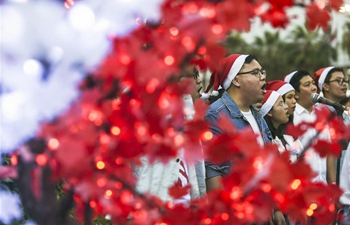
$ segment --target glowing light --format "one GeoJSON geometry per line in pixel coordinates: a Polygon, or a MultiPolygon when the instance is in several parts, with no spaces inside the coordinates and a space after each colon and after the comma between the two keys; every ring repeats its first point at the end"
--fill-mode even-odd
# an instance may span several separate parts
{"type": "Polygon", "coordinates": [[[137,129],[137,133],[141,136],[144,136],[147,132],[147,131],[146,127],[142,125],[138,125],[136,129],[137,129]]]}
{"type": "Polygon", "coordinates": [[[140,209],[142,206],[143,205],[139,202],[136,202],[134,206],[135,206],[136,209],[140,209]]]}
{"type": "Polygon", "coordinates": [[[241,197],[241,193],[242,195],[240,188],[236,186],[234,186],[231,191],[230,196],[231,199],[234,200],[235,200],[241,197]]]}
{"type": "Polygon", "coordinates": [[[184,142],[184,137],[180,134],[179,134],[175,136],[174,141],[176,146],[181,146],[184,142]]]}
{"type": "Polygon", "coordinates": [[[317,122],[315,125],[316,130],[320,131],[321,130],[324,128],[324,124],[321,122],[317,122]]]}
{"type": "Polygon", "coordinates": [[[159,83],[160,83],[158,79],[154,78],[153,78],[147,83],[146,87],[146,91],[151,94],[152,93],[154,92],[159,85],[159,83]]]}
{"type": "Polygon", "coordinates": [[[201,8],[201,9],[199,13],[202,17],[213,18],[216,16],[216,12],[214,7],[205,7],[201,8]]]}
{"type": "Polygon", "coordinates": [[[220,24],[216,24],[211,27],[211,31],[215,34],[218,35],[222,34],[223,30],[223,28],[220,24]]]}
{"type": "Polygon", "coordinates": [[[257,170],[261,170],[263,166],[263,158],[261,157],[256,157],[253,163],[253,167],[257,170]]]}
{"type": "Polygon", "coordinates": [[[57,139],[53,138],[51,138],[48,143],[48,146],[50,150],[56,150],[57,149],[59,145],[59,141],[57,139]]]}
{"type": "Polygon", "coordinates": [[[99,139],[101,144],[108,144],[110,141],[110,137],[108,135],[104,134],[105,135],[101,135],[100,139],[99,139]]]}
{"type": "Polygon", "coordinates": [[[119,135],[121,131],[119,127],[115,126],[112,126],[110,130],[113,135],[118,136],[119,135]]]}
{"type": "Polygon", "coordinates": [[[115,186],[117,189],[122,189],[123,185],[121,182],[117,182],[116,181],[115,186]]]}
{"type": "Polygon", "coordinates": [[[169,30],[170,34],[174,36],[177,36],[179,34],[179,30],[175,27],[171,27],[169,30]]]}
{"type": "Polygon", "coordinates": [[[131,203],[132,199],[133,199],[133,195],[128,191],[124,191],[121,195],[121,201],[122,203],[127,205],[127,204],[131,203]]]}
{"type": "Polygon", "coordinates": [[[324,9],[326,7],[326,3],[325,0],[321,0],[317,1],[316,5],[321,9],[324,9]]]}
{"type": "Polygon", "coordinates": [[[334,128],[329,128],[329,134],[332,140],[334,137],[336,137],[336,132],[334,128]]]}
{"type": "Polygon", "coordinates": [[[194,40],[190,37],[183,37],[181,40],[181,44],[189,51],[195,50],[194,49],[196,44],[195,44],[194,40]]]}
{"type": "Polygon", "coordinates": [[[296,190],[299,186],[301,183],[302,182],[298,179],[297,179],[293,180],[293,181],[291,185],[291,188],[294,190],[296,190]]]}
{"type": "Polygon", "coordinates": [[[165,109],[169,107],[170,105],[170,99],[169,101],[170,96],[167,94],[163,93],[160,97],[158,101],[158,105],[161,109],[165,109]]]}
{"type": "Polygon", "coordinates": [[[229,214],[227,213],[222,213],[221,216],[222,220],[227,221],[229,218],[229,214]]]}
{"type": "Polygon", "coordinates": [[[96,183],[98,187],[104,187],[107,183],[107,179],[105,178],[100,178],[96,180],[96,183]]]}
{"type": "Polygon", "coordinates": [[[328,208],[330,212],[334,212],[335,210],[335,205],[334,204],[330,204],[328,208]]]}
{"type": "Polygon", "coordinates": [[[46,165],[46,164],[48,160],[46,156],[42,154],[38,154],[35,159],[36,163],[40,166],[42,166],[46,165]]]}
{"type": "Polygon", "coordinates": [[[263,184],[262,186],[262,190],[266,193],[270,192],[272,188],[270,184],[263,184]]]}
{"type": "Polygon", "coordinates": [[[309,208],[313,210],[317,209],[318,205],[315,203],[311,203],[313,204],[310,204],[309,208]]]}
{"type": "Polygon", "coordinates": [[[244,217],[244,213],[242,212],[239,212],[235,213],[235,214],[238,219],[243,219],[244,217]]]}
{"type": "Polygon", "coordinates": [[[90,121],[94,121],[95,120],[98,118],[98,113],[95,111],[91,111],[88,116],[88,118],[90,121]]]}
{"type": "Polygon", "coordinates": [[[277,201],[281,203],[285,202],[284,201],[284,196],[283,195],[278,193],[278,195],[277,193],[274,197],[276,200],[277,201]]]}
{"type": "Polygon", "coordinates": [[[311,209],[308,209],[306,212],[307,216],[312,216],[314,213],[315,212],[311,209]]]}
{"type": "Polygon", "coordinates": [[[68,9],[71,7],[75,4],[73,0],[66,0],[64,3],[64,7],[68,9]]]}
{"type": "Polygon", "coordinates": [[[99,161],[96,163],[96,167],[100,170],[104,169],[105,167],[105,163],[103,161],[99,161]]]}
{"type": "Polygon", "coordinates": [[[123,53],[120,57],[120,60],[122,64],[127,65],[130,63],[131,59],[128,55],[124,54],[123,53]]]}
{"type": "Polygon", "coordinates": [[[187,4],[184,8],[183,6],[182,12],[183,14],[190,13],[197,13],[198,9],[198,6],[194,3],[191,3],[187,4]]]}
{"type": "Polygon", "coordinates": [[[207,219],[204,219],[203,223],[207,225],[208,225],[213,221],[209,218],[205,218],[207,219]]]}
{"type": "Polygon", "coordinates": [[[213,136],[212,132],[208,131],[204,132],[202,136],[202,140],[208,141],[212,139],[213,137],[213,136]]]}
{"type": "Polygon", "coordinates": [[[91,208],[95,208],[97,204],[96,201],[92,200],[89,202],[89,204],[91,208]]]}
{"type": "Polygon", "coordinates": [[[106,190],[105,192],[105,196],[106,198],[110,198],[112,196],[113,192],[110,190],[106,190]]]}
{"type": "Polygon", "coordinates": [[[30,60],[26,60],[23,65],[23,69],[24,73],[25,73],[32,76],[40,76],[42,74],[44,70],[42,65],[39,61],[32,59],[28,59],[30,60]]]}
{"type": "Polygon", "coordinates": [[[87,5],[80,3],[78,4],[76,4],[69,12],[68,19],[70,23],[75,29],[83,31],[86,30],[90,29],[94,24],[95,22],[95,17],[94,13],[87,5]]]}
{"type": "Polygon", "coordinates": [[[115,161],[116,164],[118,165],[122,164],[123,161],[121,157],[117,157],[115,161]]]}
{"type": "Polygon", "coordinates": [[[10,159],[11,165],[16,166],[18,163],[18,159],[16,154],[12,154],[14,155],[11,155],[10,159]]]}
{"type": "Polygon", "coordinates": [[[205,54],[207,49],[205,48],[207,47],[200,47],[197,52],[199,55],[204,55],[205,54]]]}
{"type": "Polygon", "coordinates": [[[164,58],[164,63],[169,66],[173,64],[175,61],[174,57],[169,55],[164,58]]]}

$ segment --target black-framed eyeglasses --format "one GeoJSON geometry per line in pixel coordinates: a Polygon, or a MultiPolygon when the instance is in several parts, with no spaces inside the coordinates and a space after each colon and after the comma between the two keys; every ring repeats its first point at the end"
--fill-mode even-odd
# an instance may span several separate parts
{"type": "Polygon", "coordinates": [[[261,78],[261,76],[265,76],[266,77],[267,75],[265,70],[253,69],[255,70],[245,72],[241,72],[236,75],[251,74],[259,78],[260,80],[261,78]]]}
{"type": "Polygon", "coordinates": [[[337,79],[328,81],[329,83],[332,82],[337,82],[340,86],[344,84],[345,82],[345,84],[349,84],[349,79],[344,78],[341,78],[337,79]]]}

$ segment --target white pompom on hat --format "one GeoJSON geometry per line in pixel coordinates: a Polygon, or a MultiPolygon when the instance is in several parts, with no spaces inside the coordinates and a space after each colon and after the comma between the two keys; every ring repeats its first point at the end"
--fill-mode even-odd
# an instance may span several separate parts
{"type": "Polygon", "coordinates": [[[264,94],[264,99],[262,103],[261,109],[261,113],[263,117],[271,110],[273,106],[276,102],[279,97],[281,96],[278,92],[271,90],[267,90],[265,96],[264,94]]]}

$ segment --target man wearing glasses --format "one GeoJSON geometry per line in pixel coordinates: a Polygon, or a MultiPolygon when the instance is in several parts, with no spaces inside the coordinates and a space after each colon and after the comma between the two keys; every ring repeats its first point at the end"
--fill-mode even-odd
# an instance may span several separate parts
{"type": "MultiPolygon", "coordinates": [[[[334,67],[327,67],[317,70],[313,77],[317,83],[318,89],[323,93],[324,97],[333,101],[339,103],[345,98],[349,83],[349,79],[346,78],[342,70],[342,69],[334,67]]],[[[337,162],[335,156],[327,156],[327,179],[328,183],[334,183],[339,184],[339,174],[341,169],[343,157],[342,157],[337,162]]],[[[350,119],[348,115],[343,112],[341,116],[346,124],[350,124],[350,119]]],[[[341,143],[343,148],[346,149],[348,143],[341,143]]],[[[331,111],[335,112],[335,109],[331,106],[327,106],[331,111]]],[[[345,149],[342,153],[343,156],[345,155],[345,149]]]]}
{"type": "MultiPolygon", "coordinates": [[[[210,125],[211,132],[215,135],[223,133],[218,124],[218,120],[225,115],[239,131],[249,127],[258,135],[258,142],[262,145],[271,140],[271,134],[260,112],[251,105],[262,101],[266,92],[265,88],[266,84],[266,73],[253,55],[232,54],[220,61],[217,70],[212,73],[209,85],[206,92],[213,88],[212,95],[217,95],[220,87],[225,90],[220,98],[211,104],[206,114],[206,119],[210,125]]],[[[228,174],[232,164],[231,160],[229,160],[219,165],[214,164],[211,162],[206,162],[206,179],[207,191],[223,188],[222,177],[228,174]]]]}

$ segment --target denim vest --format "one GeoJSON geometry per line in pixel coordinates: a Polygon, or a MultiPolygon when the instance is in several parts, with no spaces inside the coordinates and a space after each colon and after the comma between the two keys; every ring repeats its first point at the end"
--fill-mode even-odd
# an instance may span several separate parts
{"type": "MultiPolygon", "coordinates": [[[[235,102],[229,95],[227,92],[224,92],[221,98],[211,104],[206,114],[205,119],[209,122],[211,131],[215,135],[221,134],[221,130],[218,126],[218,120],[221,116],[226,115],[235,126],[237,130],[242,130],[251,125],[246,118],[245,118],[235,102]]],[[[270,143],[272,139],[272,135],[268,127],[259,110],[252,106],[249,107],[256,121],[262,136],[264,143],[270,143]]],[[[206,177],[207,179],[212,177],[224,175],[228,173],[232,162],[228,162],[217,165],[213,164],[210,162],[205,162],[206,170],[206,177]]]]}

